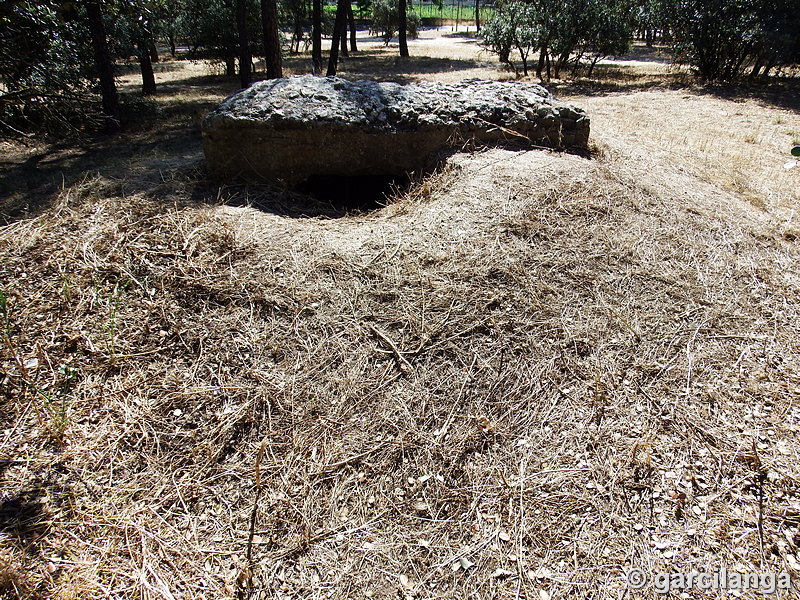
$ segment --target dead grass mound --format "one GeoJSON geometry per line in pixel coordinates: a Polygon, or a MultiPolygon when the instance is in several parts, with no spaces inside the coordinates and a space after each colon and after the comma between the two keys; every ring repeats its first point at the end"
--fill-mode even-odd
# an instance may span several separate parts
{"type": "Polygon", "coordinates": [[[116,183],[97,178],[65,191],[57,207],[37,218],[0,229],[0,278],[6,295],[0,449],[0,591],[11,597],[282,598],[622,597],[628,567],[673,572],[715,568],[769,571],[796,569],[800,504],[797,433],[800,428],[798,250],[759,211],[707,182],[607,147],[593,160],[551,153],[497,150],[454,157],[449,168],[380,211],[337,219],[295,218],[240,207],[188,202],[191,181],[178,177],[153,194],[125,197],[116,183]]]}

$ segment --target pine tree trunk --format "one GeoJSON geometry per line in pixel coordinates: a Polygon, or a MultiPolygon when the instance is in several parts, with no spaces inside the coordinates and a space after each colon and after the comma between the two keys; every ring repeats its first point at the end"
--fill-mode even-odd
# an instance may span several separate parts
{"type": "Polygon", "coordinates": [[[342,24],[342,30],[340,33],[340,53],[342,57],[349,57],[347,39],[347,17],[345,11],[345,18],[342,24]]]}
{"type": "Polygon", "coordinates": [[[151,34],[149,39],[148,48],[151,63],[158,63],[160,60],[156,43],[151,34]]]}
{"type": "Polygon", "coordinates": [[[230,48],[226,54],[225,60],[226,68],[226,76],[232,77],[236,76],[236,49],[230,48]]]}
{"type": "Polygon", "coordinates": [[[408,57],[410,56],[407,43],[407,0],[399,0],[398,11],[398,25],[399,51],[401,57],[408,57]]]}
{"type": "Polygon", "coordinates": [[[261,11],[264,39],[266,71],[266,75],[267,79],[282,78],[282,68],[281,49],[278,25],[276,0],[261,0],[261,11]]]}
{"type": "Polygon", "coordinates": [[[480,27],[479,8],[479,4],[480,0],[475,0],[475,18],[476,32],[480,32],[480,27]]]}
{"type": "Polygon", "coordinates": [[[121,130],[119,102],[114,78],[113,69],[104,28],[101,8],[99,2],[89,2],[86,6],[87,21],[91,34],[97,70],[99,76],[104,117],[105,117],[104,130],[108,133],[117,133],[121,130]]]}
{"type": "Polygon", "coordinates": [[[338,0],[332,41],[327,72],[327,76],[332,76],[336,75],[338,64],[338,55],[341,37],[344,31],[346,16],[346,3],[351,0],[338,0]]]}
{"type": "Polygon", "coordinates": [[[246,0],[236,0],[236,18],[239,41],[239,64],[241,87],[246,88],[250,86],[252,82],[252,73],[251,68],[252,58],[250,50],[247,26],[247,19],[246,0]]]}
{"type": "Polygon", "coordinates": [[[322,0],[312,0],[312,53],[313,71],[316,75],[322,72],[322,45],[321,41],[322,37],[322,0]]]}
{"type": "Polygon", "coordinates": [[[156,94],[156,84],[149,50],[147,42],[143,40],[138,43],[139,58],[142,80],[142,93],[145,95],[152,95],[156,94]]]}
{"type": "Polygon", "coordinates": [[[350,51],[354,52],[358,52],[357,43],[357,32],[352,7],[352,3],[348,2],[347,7],[347,16],[350,32],[350,51]]]}
{"type": "Polygon", "coordinates": [[[293,28],[293,37],[292,41],[290,45],[290,52],[294,54],[299,53],[299,47],[304,35],[303,33],[301,17],[297,14],[294,19],[293,28]]]}

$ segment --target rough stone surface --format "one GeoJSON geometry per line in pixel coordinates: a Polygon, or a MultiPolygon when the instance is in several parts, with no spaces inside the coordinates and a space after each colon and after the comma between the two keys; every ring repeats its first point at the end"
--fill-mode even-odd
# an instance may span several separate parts
{"type": "Polygon", "coordinates": [[[244,176],[298,183],[314,175],[397,175],[426,168],[437,153],[470,140],[487,143],[512,143],[557,148],[586,149],[589,133],[589,119],[583,110],[556,100],[544,87],[529,83],[469,80],[454,84],[427,82],[413,84],[379,83],[371,81],[349,81],[336,77],[300,76],[260,82],[229,97],[208,115],[203,123],[204,151],[212,172],[227,176],[244,176]]]}

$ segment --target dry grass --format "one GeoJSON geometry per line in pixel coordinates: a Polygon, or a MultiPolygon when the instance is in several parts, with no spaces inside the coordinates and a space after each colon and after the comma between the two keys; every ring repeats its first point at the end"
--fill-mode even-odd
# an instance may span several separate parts
{"type": "Polygon", "coordinates": [[[784,170],[795,132],[800,129],[800,116],[796,110],[768,104],[754,99],[736,101],[714,97],[701,89],[667,90],[663,89],[599,97],[575,96],[571,99],[587,109],[593,117],[593,132],[604,139],[615,139],[618,143],[633,146],[645,151],[653,160],[668,163],[703,180],[712,182],[758,207],[765,208],[790,228],[797,228],[795,213],[800,202],[800,189],[796,172],[784,170]]]}
{"type": "Polygon", "coordinates": [[[725,193],[666,166],[620,155],[612,146],[596,161],[542,152],[491,151],[458,157],[428,188],[375,213],[333,220],[288,218],[244,208],[187,203],[181,172],[153,196],[122,197],[113,181],[93,180],[65,192],[53,212],[3,229],[3,276],[10,298],[10,346],[27,367],[25,376],[5,352],[3,519],[0,531],[34,596],[190,598],[234,597],[252,585],[254,597],[532,597],[543,589],[553,598],[614,598],[624,594],[623,570],[632,565],[675,571],[718,564],[745,569],[783,570],[796,550],[800,510],[797,464],[798,394],[797,248],[757,212],[725,193]],[[78,384],[69,392],[64,426],[43,405],[41,394],[58,388],[62,363],[78,370],[78,384]],[[758,532],[761,473],[765,474],[762,545],[758,532]],[[247,560],[252,510],[258,494],[251,558],[247,560]],[[21,521],[7,510],[15,503],[30,517],[21,521]]]}
{"type": "MultiPolygon", "coordinates": [[[[736,103],[656,91],[584,100],[593,113],[596,148],[593,159],[540,151],[487,150],[453,156],[441,172],[418,183],[381,210],[334,219],[302,218],[282,210],[292,199],[267,188],[215,187],[193,163],[167,162],[147,185],[96,175],[63,190],[50,210],[0,228],[0,280],[4,294],[0,450],[0,598],[617,598],[632,597],[623,576],[630,566],[669,572],[714,569],[798,572],[800,536],[800,381],[799,246],[777,215],[793,198],[759,208],[703,164],[687,169],[689,159],[703,156],[692,131],[730,117],[736,103]],[[631,119],[634,105],[658,110],[658,97],[694,122],[665,131],[645,109],[631,119]]],[[[759,168],[772,130],[757,130],[737,151],[759,168]]],[[[749,116],[774,114],[746,103],[740,109],[749,116]]],[[[694,589],[690,598],[717,598],[694,589]]]]}

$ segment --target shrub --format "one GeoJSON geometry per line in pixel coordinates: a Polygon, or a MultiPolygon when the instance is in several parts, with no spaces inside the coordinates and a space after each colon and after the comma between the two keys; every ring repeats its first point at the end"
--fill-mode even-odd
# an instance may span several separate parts
{"type": "Polygon", "coordinates": [[[0,4],[0,96],[0,128],[15,134],[36,129],[59,130],[73,127],[91,117],[93,105],[85,101],[93,66],[91,50],[86,43],[89,37],[80,20],[66,20],[58,2],[41,1],[37,2],[16,2],[0,4]]]}
{"type": "Polygon", "coordinates": [[[796,34],[800,24],[800,11],[796,0],[776,0],[769,2],[758,0],[684,0],[680,2],[664,2],[664,7],[674,38],[674,47],[678,61],[691,65],[702,78],[708,80],[730,80],[740,75],[750,66],[754,75],[765,74],[778,65],[790,64],[800,59],[800,37],[796,34]]]}
{"type": "Polygon", "coordinates": [[[513,66],[510,57],[513,50],[517,50],[521,59],[524,74],[528,75],[528,58],[533,50],[539,50],[539,62],[536,74],[541,77],[545,70],[549,80],[552,66],[556,78],[564,67],[572,63],[576,69],[584,57],[590,58],[592,68],[602,56],[621,54],[627,51],[633,36],[633,14],[628,0],[541,0],[534,2],[512,0],[498,5],[493,16],[486,23],[482,33],[483,45],[489,50],[498,54],[501,61],[513,66]]]}
{"type": "MultiPolygon", "coordinates": [[[[398,0],[376,0],[373,4],[373,17],[371,29],[371,33],[375,35],[380,35],[386,45],[397,35],[399,28],[399,5],[398,0]]],[[[412,38],[416,38],[421,21],[419,15],[413,12],[407,12],[407,35],[412,38]]]]}

